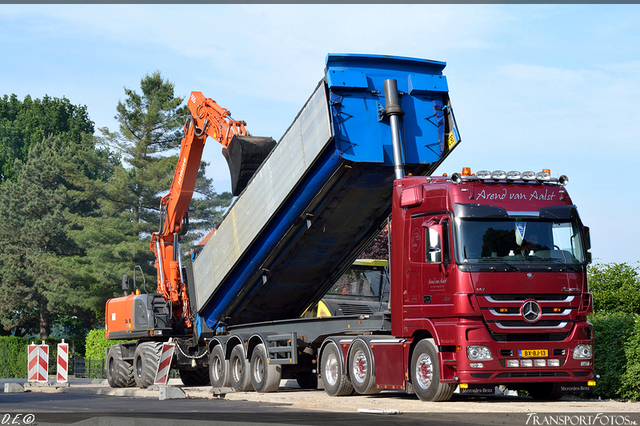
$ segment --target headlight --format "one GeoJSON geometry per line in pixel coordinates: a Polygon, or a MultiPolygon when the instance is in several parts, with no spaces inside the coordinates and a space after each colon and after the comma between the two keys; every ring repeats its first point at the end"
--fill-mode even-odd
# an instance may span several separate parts
{"type": "Polygon", "coordinates": [[[493,360],[492,355],[490,349],[486,346],[467,346],[467,353],[468,359],[472,361],[485,360],[493,360]]]}
{"type": "Polygon", "coordinates": [[[576,359],[588,359],[592,358],[592,346],[588,344],[581,344],[576,346],[573,352],[573,358],[576,359]]]}

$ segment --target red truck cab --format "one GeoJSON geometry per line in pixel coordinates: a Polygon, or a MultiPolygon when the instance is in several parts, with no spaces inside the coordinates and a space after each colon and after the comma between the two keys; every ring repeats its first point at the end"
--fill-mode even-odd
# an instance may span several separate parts
{"type": "Polygon", "coordinates": [[[415,353],[420,342],[428,338],[437,349],[437,361],[415,355],[407,359],[412,385],[421,399],[447,399],[423,393],[433,379],[449,385],[439,393],[446,394],[457,384],[463,393],[493,393],[496,385],[526,390],[535,398],[556,398],[564,391],[585,390],[594,385],[592,338],[592,327],[586,320],[592,309],[592,299],[588,289],[586,268],[590,261],[588,228],[584,227],[564,185],[569,180],[564,176],[552,178],[549,173],[482,172],[472,175],[468,172],[449,177],[409,177],[394,181],[391,256],[391,323],[393,336],[407,338],[411,353],[415,353]]]}

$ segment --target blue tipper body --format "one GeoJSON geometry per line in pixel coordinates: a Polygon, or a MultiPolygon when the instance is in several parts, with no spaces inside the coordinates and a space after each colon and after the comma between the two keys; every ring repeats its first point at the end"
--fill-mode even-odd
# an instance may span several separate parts
{"type": "Polygon", "coordinates": [[[250,245],[207,299],[198,301],[199,321],[204,320],[209,327],[296,318],[320,298],[385,224],[391,211],[392,187],[394,178],[392,140],[389,121],[384,112],[385,104],[383,82],[388,79],[396,79],[402,108],[401,127],[405,172],[415,175],[430,174],[459,141],[450,109],[447,82],[442,72],[446,63],[419,59],[375,55],[329,54],[326,59],[325,76],[312,96],[321,91],[328,109],[330,137],[312,164],[307,165],[304,173],[260,231],[256,233],[250,245]]]}

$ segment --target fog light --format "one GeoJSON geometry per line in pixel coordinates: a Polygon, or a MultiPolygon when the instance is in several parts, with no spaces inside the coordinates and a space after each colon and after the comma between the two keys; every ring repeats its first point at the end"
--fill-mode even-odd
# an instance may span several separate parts
{"type": "Polygon", "coordinates": [[[574,349],[573,354],[573,358],[576,359],[588,359],[592,358],[592,346],[588,344],[578,344],[574,349]]]}
{"type": "Polygon", "coordinates": [[[546,360],[542,359],[538,359],[534,361],[535,368],[536,367],[545,367],[546,365],[546,360]]]}
{"type": "Polygon", "coordinates": [[[521,177],[521,175],[519,171],[511,171],[507,173],[507,179],[512,180],[519,180],[521,177]]]}
{"type": "Polygon", "coordinates": [[[551,359],[547,361],[547,365],[551,367],[559,367],[560,365],[560,360],[558,359],[551,359]]]}
{"type": "Polygon", "coordinates": [[[520,365],[518,360],[507,360],[506,365],[508,367],[519,367],[519,365],[520,365]]]}
{"type": "Polygon", "coordinates": [[[470,363],[470,367],[473,368],[482,368],[484,367],[483,363],[470,363]]]}
{"type": "Polygon", "coordinates": [[[492,355],[490,349],[486,346],[467,346],[467,355],[469,360],[473,361],[488,360],[493,360],[492,355]]]}
{"type": "Polygon", "coordinates": [[[493,171],[492,176],[491,174],[492,179],[497,180],[505,180],[507,175],[505,171],[499,170],[495,170],[497,171],[493,171]]]}
{"type": "Polygon", "coordinates": [[[584,367],[587,367],[591,365],[591,362],[589,361],[581,361],[580,365],[584,367]]]}
{"type": "Polygon", "coordinates": [[[529,359],[530,360],[521,360],[520,363],[522,367],[532,367],[533,365],[533,361],[529,359]]]}

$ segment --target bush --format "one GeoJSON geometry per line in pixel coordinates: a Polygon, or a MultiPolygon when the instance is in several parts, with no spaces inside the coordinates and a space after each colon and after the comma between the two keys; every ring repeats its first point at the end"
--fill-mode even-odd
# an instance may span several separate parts
{"type": "Polygon", "coordinates": [[[101,360],[105,359],[106,349],[118,343],[129,341],[131,340],[107,340],[105,334],[105,329],[95,329],[90,331],[87,335],[85,343],[86,352],[85,353],[85,357],[93,360],[101,360]]]}
{"type": "Polygon", "coordinates": [[[0,358],[2,361],[0,364],[0,377],[5,378],[27,378],[27,346],[29,343],[27,339],[23,337],[7,336],[2,336],[0,339],[0,358]]]}
{"type": "Polygon", "coordinates": [[[594,264],[589,269],[589,285],[590,291],[593,295],[593,303],[594,313],[611,312],[620,312],[640,314],[640,273],[638,268],[625,263],[618,264],[613,262],[612,264],[594,264]]]}
{"type": "Polygon", "coordinates": [[[621,381],[620,394],[622,398],[633,401],[640,400],[640,316],[636,316],[632,333],[625,344],[626,370],[621,377],[621,381]]]}
{"type": "Polygon", "coordinates": [[[637,315],[620,312],[594,314],[589,320],[593,324],[594,340],[594,370],[600,377],[593,392],[607,398],[613,398],[621,396],[623,377],[627,374],[628,366],[627,352],[632,349],[627,349],[627,343],[633,336],[640,343],[640,324],[637,320],[637,315]]]}
{"type": "MultiPolygon", "coordinates": [[[[0,363],[0,377],[5,378],[28,378],[28,345],[33,341],[23,337],[9,336],[2,336],[0,339],[0,358],[3,362],[0,363]]],[[[57,344],[62,341],[59,339],[50,338],[44,340],[49,347],[49,359],[48,370],[50,374],[55,374],[57,366],[57,344]]],[[[43,339],[34,339],[33,342],[37,344],[41,343],[43,339]]]]}

